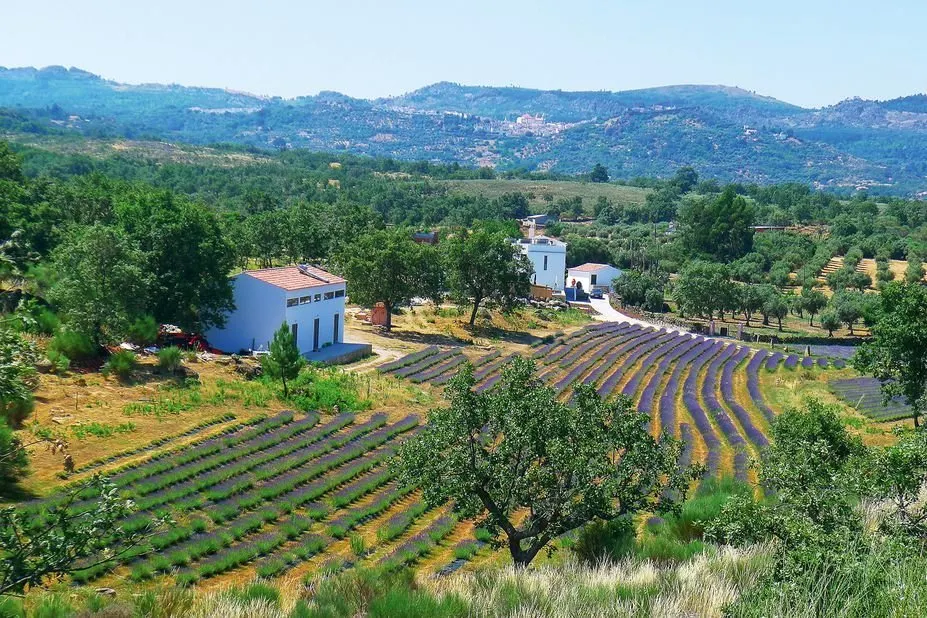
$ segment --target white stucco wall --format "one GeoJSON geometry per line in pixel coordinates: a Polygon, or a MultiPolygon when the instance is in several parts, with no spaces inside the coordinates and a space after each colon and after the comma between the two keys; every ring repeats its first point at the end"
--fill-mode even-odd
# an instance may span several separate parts
{"type": "Polygon", "coordinates": [[[574,280],[582,284],[582,289],[588,292],[594,287],[606,289],[610,287],[613,279],[621,275],[621,270],[613,267],[608,267],[595,272],[581,271],[570,269],[567,278],[567,285],[571,287],[575,287],[574,280]],[[591,284],[591,278],[594,273],[596,276],[596,284],[591,284]]]}
{"type": "Polygon", "coordinates": [[[319,318],[318,348],[330,343],[343,342],[345,296],[326,299],[326,293],[344,292],[346,286],[342,283],[313,287],[291,292],[243,273],[232,278],[235,309],[227,315],[225,327],[221,329],[213,328],[207,331],[205,335],[210,345],[226,353],[237,353],[243,350],[267,350],[274,333],[285,320],[289,326],[297,324],[297,348],[304,354],[313,351],[314,319],[319,318]],[[307,297],[311,297],[309,303],[288,307],[286,299],[307,297]],[[338,320],[338,336],[335,342],[335,315],[338,320]]]}
{"type": "Polygon", "coordinates": [[[565,285],[566,257],[566,247],[563,243],[553,244],[535,244],[519,243],[522,251],[532,263],[534,270],[531,281],[537,285],[546,286],[558,291],[562,291],[565,285]],[[545,268],[544,259],[546,255],[547,263],[545,268]]]}

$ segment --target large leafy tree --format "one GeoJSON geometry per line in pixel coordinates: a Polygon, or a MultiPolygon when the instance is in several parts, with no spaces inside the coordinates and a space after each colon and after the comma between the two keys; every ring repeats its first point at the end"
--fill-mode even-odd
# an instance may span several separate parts
{"type": "Polygon", "coordinates": [[[88,336],[96,344],[106,343],[124,335],[132,320],[143,313],[152,281],[144,255],[125,233],[118,228],[97,224],[73,229],[64,242],[53,253],[54,268],[59,278],[50,291],[50,298],[59,309],[70,327],[88,336]]]}
{"type": "Polygon", "coordinates": [[[14,427],[21,423],[31,411],[33,403],[32,391],[38,385],[35,364],[38,359],[38,352],[33,344],[14,331],[0,326],[0,420],[4,420],[14,427]]]}
{"type": "Polygon", "coordinates": [[[485,393],[475,393],[472,367],[468,365],[449,383],[444,395],[451,405],[431,411],[424,431],[401,447],[397,464],[403,481],[420,485],[428,502],[435,504],[451,499],[465,516],[474,517],[484,513],[482,524],[505,542],[516,565],[525,566],[555,537],[597,519],[606,520],[639,512],[672,508],[668,497],[684,489],[693,471],[678,469],[677,461],[680,445],[672,439],[655,440],[647,430],[647,419],[626,397],[605,403],[589,385],[578,387],[575,408],[558,401],[555,391],[538,380],[533,361],[517,358],[504,368],[500,387],[485,393]]]}
{"type": "Polygon", "coordinates": [[[152,285],[148,288],[147,309],[159,322],[177,324],[185,328],[197,330],[223,324],[225,313],[233,307],[232,290],[228,275],[235,263],[232,249],[224,237],[216,216],[201,206],[163,191],[147,192],[140,190],[133,195],[131,200],[119,205],[117,209],[119,221],[145,255],[145,266],[152,278],[152,285]]]}
{"type": "Polygon", "coordinates": [[[735,260],[751,251],[753,239],[753,232],[752,228],[754,216],[753,207],[741,196],[737,195],[733,187],[729,186],[716,198],[701,198],[687,201],[680,210],[679,217],[683,245],[693,253],[708,256],[721,261],[735,260]]]}
{"type": "Polygon", "coordinates": [[[684,314],[710,317],[716,311],[720,312],[729,307],[736,305],[732,301],[737,291],[730,279],[730,274],[727,265],[697,260],[686,266],[680,274],[673,288],[675,297],[680,309],[684,314]]]}
{"type": "Polygon", "coordinates": [[[445,243],[445,251],[448,283],[451,293],[459,303],[473,303],[469,322],[471,326],[475,323],[478,309],[485,300],[493,300],[505,310],[515,307],[520,299],[527,297],[530,291],[530,276],[533,271],[532,263],[521,252],[520,248],[508,240],[503,233],[483,227],[477,227],[472,232],[460,231],[445,243]]]}
{"type": "Polygon", "coordinates": [[[348,283],[348,289],[352,301],[362,305],[372,306],[377,303],[383,303],[387,316],[386,327],[389,331],[392,326],[392,311],[398,307],[410,304],[412,298],[422,295],[433,296],[437,294],[433,286],[440,285],[434,273],[435,264],[439,262],[439,257],[434,247],[415,243],[409,231],[404,229],[375,230],[357,238],[355,243],[343,250],[336,259],[348,283]]]}
{"type": "Polygon", "coordinates": [[[927,405],[927,289],[918,284],[902,284],[893,282],[885,286],[881,293],[882,314],[879,320],[872,328],[872,339],[863,345],[854,357],[854,364],[857,369],[881,380],[883,394],[887,397],[904,396],[912,407],[915,426],[919,426],[921,416],[927,405]]]}
{"type": "Polygon", "coordinates": [[[288,381],[296,378],[306,362],[299,351],[294,336],[285,321],[275,333],[270,344],[269,354],[262,358],[263,370],[272,378],[281,380],[284,391],[284,398],[288,397],[288,381]]]}

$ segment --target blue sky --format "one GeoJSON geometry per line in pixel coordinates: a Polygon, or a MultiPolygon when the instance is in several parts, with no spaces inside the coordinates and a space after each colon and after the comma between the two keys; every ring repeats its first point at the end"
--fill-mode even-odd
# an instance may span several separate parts
{"type": "Polygon", "coordinates": [[[860,1],[856,0],[624,1],[413,1],[305,0],[200,0],[144,2],[136,0],[33,0],[29,2],[6,2],[0,13],[0,66],[76,66],[125,83],[160,82],[221,87],[289,97],[331,89],[362,98],[399,94],[441,80],[478,85],[506,85],[569,90],[619,90],[683,83],[735,85],[805,106],[828,105],[851,96],[882,99],[927,91],[927,2],[915,0],[860,1]]]}

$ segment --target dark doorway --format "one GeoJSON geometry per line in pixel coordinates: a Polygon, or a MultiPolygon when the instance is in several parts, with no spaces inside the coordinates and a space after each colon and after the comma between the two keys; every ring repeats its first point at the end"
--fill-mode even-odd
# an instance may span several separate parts
{"type": "Polygon", "coordinates": [[[296,344],[297,349],[299,348],[298,333],[298,325],[299,324],[295,323],[291,325],[291,331],[294,342],[295,346],[296,344]]]}
{"type": "Polygon", "coordinates": [[[314,318],[313,335],[313,351],[318,351],[319,347],[319,318],[314,318]]]}
{"type": "Polygon", "coordinates": [[[333,344],[337,343],[339,342],[340,318],[339,314],[334,314],[333,327],[333,344]]]}

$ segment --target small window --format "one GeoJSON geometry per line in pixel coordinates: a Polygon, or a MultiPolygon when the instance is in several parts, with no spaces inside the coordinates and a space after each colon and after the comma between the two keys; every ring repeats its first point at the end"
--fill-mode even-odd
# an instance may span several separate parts
{"type": "Polygon", "coordinates": [[[324,294],[324,298],[325,300],[329,300],[334,298],[334,292],[327,292],[325,293],[324,294]]]}
{"type": "Polygon", "coordinates": [[[286,306],[289,307],[293,307],[298,305],[299,299],[297,298],[288,298],[286,302],[286,306]]]}
{"type": "Polygon", "coordinates": [[[544,256],[543,257],[543,270],[546,271],[547,271],[548,267],[548,256],[546,255],[544,256]]]}
{"type": "Polygon", "coordinates": [[[597,283],[597,275],[595,274],[591,274],[590,281],[591,285],[596,285],[597,283]]]}
{"type": "Polygon", "coordinates": [[[335,297],[337,298],[344,297],[345,295],[345,290],[341,289],[342,290],[336,290],[334,294],[335,297]]]}
{"type": "Polygon", "coordinates": [[[315,294],[314,297],[314,302],[318,302],[321,301],[321,294],[315,294]]]}
{"type": "Polygon", "coordinates": [[[299,303],[300,305],[309,304],[311,301],[311,296],[304,296],[299,298],[299,303]]]}

